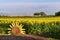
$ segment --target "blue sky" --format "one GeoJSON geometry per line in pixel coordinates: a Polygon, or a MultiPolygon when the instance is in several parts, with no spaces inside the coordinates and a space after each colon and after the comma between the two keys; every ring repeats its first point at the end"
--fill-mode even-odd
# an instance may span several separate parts
{"type": "Polygon", "coordinates": [[[60,0],[0,0],[0,2],[59,2],[60,0]]]}
{"type": "Polygon", "coordinates": [[[0,0],[0,14],[3,15],[22,15],[26,16],[24,15],[30,16],[28,15],[33,15],[33,13],[37,12],[41,12],[42,11],[49,15],[53,15],[52,14],[54,15],[55,12],[60,11],[60,0],[0,0]]]}

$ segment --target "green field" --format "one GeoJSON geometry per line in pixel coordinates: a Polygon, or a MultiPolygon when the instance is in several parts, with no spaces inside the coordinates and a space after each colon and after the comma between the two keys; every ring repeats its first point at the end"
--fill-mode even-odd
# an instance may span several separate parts
{"type": "Polygon", "coordinates": [[[20,24],[18,25],[22,24],[24,29],[25,29],[25,34],[30,34],[43,35],[44,34],[48,36],[54,38],[58,38],[59,40],[60,36],[60,17],[39,17],[41,18],[37,17],[24,17],[26,18],[22,17],[0,17],[0,35],[4,35],[8,34],[6,35],[10,34],[8,32],[9,30],[7,29],[11,27],[8,25],[12,25],[13,21],[15,24],[16,22],[20,24]],[[49,35],[47,35],[47,34],[48,34],[49,35]]]}

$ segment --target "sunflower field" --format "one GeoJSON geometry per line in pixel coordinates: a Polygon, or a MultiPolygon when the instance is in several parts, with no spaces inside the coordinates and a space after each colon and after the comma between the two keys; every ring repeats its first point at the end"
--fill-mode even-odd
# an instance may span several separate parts
{"type": "MultiPolygon", "coordinates": [[[[25,31],[25,34],[30,34],[43,35],[55,38],[60,38],[60,17],[48,17],[44,18],[46,17],[40,18],[42,17],[38,18],[15,18],[11,17],[13,18],[9,18],[5,17],[7,18],[0,18],[0,35],[12,35],[11,32],[13,31],[10,26],[10,25],[13,26],[11,25],[15,26],[15,24],[13,25],[12,23],[17,23],[15,22],[19,23],[17,26],[21,24],[24,26],[19,26],[23,28],[22,31],[25,31]],[[11,30],[8,30],[9,29],[11,30]],[[23,30],[24,29],[26,30],[23,30]]],[[[21,32],[19,31],[15,30],[18,32],[21,32]]]]}

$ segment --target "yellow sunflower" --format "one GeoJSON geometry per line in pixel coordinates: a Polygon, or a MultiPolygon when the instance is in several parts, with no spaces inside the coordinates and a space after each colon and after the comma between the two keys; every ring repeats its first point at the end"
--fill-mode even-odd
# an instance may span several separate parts
{"type": "Polygon", "coordinates": [[[25,34],[25,29],[24,29],[22,24],[19,25],[19,23],[11,23],[13,24],[9,26],[11,27],[7,29],[10,30],[8,32],[10,36],[11,34],[14,35],[18,35],[25,34]]]}

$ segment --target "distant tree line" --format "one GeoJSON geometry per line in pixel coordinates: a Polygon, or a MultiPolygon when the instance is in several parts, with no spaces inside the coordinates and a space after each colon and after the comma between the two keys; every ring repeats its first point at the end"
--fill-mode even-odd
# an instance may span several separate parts
{"type": "MultiPolygon", "coordinates": [[[[60,11],[57,12],[55,12],[55,15],[48,15],[44,12],[36,12],[32,15],[35,15],[33,17],[36,16],[40,17],[38,16],[60,16],[60,11]]],[[[0,17],[31,17],[33,16],[12,16],[4,15],[0,15],[0,17]]]]}
{"type": "Polygon", "coordinates": [[[60,11],[56,12],[55,11],[55,15],[48,15],[44,12],[38,12],[34,13],[34,16],[60,16],[60,11]]]}
{"type": "Polygon", "coordinates": [[[33,14],[36,16],[46,16],[46,13],[44,12],[40,12],[38,13],[38,12],[33,14]]]}

